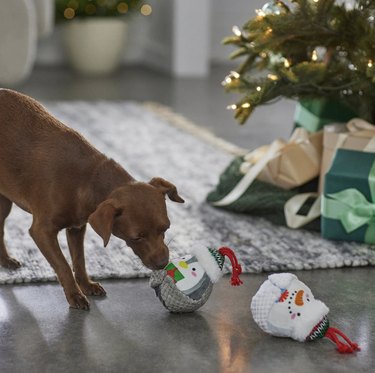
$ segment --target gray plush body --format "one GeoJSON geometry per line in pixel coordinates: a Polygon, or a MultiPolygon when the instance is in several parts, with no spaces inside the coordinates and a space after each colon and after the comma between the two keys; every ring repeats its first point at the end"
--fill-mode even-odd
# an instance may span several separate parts
{"type": "Polygon", "coordinates": [[[208,282],[208,286],[202,293],[200,299],[193,299],[182,292],[177,288],[172,278],[168,276],[166,270],[160,270],[158,271],[153,271],[150,280],[150,286],[155,290],[156,294],[159,298],[166,309],[173,313],[183,313],[194,312],[206,303],[213,289],[213,285],[211,281],[208,282]]]}

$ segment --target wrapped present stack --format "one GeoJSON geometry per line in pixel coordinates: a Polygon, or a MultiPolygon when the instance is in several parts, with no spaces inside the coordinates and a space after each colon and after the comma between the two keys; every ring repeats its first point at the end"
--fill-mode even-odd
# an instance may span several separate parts
{"type": "Polygon", "coordinates": [[[375,126],[359,118],[352,118],[356,116],[348,110],[339,110],[337,104],[333,105],[333,113],[327,110],[327,101],[322,99],[320,107],[316,99],[310,106],[307,102],[299,103],[296,111],[295,129],[288,141],[278,139],[273,142],[234,159],[221,175],[218,185],[207,197],[207,201],[215,207],[266,218],[272,222],[293,228],[321,231],[322,236],[328,239],[375,243],[375,126]],[[335,112],[339,114],[336,118],[335,112]]]}
{"type": "Polygon", "coordinates": [[[374,153],[371,142],[375,134],[374,126],[352,118],[360,118],[375,124],[374,98],[375,94],[374,15],[375,1],[285,0],[267,0],[242,27],[233,26],[233,34],[224,39],[223,43],[236,48],[230,55],[231,59],[242,58],[238,68],[227,75],[223,82],[224,89],[237,95],[236,102],[228,106],[240,124],[244,124],[259,106],[272,103],[275,99],[286,98],[299,100],[294,121],[295,128],[306,130],[305,134],[294,132],[290,141],[276,141],[267,147],[263,147],[235,160],[224,172],[216,189],[209,194],[208,201],[218,207],[260,216],[295,229],[299,228],[321,230],[323,236],[330,239],[353,240],[373,242],[371,232],[373,212],[372,175],[371,169],[374,153]],[[319,137],[324,143],[317,144],[319,137]],[[323,205],[323,216],[320,210],[323,205]]]}

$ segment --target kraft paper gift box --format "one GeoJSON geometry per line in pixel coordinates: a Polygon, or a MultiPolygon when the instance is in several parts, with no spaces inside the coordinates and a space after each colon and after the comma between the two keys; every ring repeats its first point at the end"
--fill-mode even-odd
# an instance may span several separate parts
{"type": "Polygon", "coordinates": [[[335,240],[356,241],[370,243],[375,243],[375,153],[371,153],[344,149],[338,149],[334,158],[332,165],[325,178],[324,194],[322,198],[322,207],[321,228],[322,236],[326,238],[335,240]]]}
{"type": "Polygon", "coordinates": [[[310,134],[304,128],[296,128],[288,142],[280,139],[275,141],[270,145],[261,147],[243,157],[245,162],[241,166],[241,172],[246,175],[253,166],[263,159],[268,157],[268,160],[257,176],[257,180],[274,185],[287,190],[300,186],[313,179],[319,175],[321,167],[321,161],[323,137],[322,131],[310,134]],[[275,149],[269,158],[271,148],[275,149]]]}
{"type": "MultiPolygon", "coordinates": [[[[360,119],[357,118],[350,121],[346,124],[332,124],[324,127],[323,138],[323,150],[319,186],[319,193],[323,192],[325,176],[331,165],[336,151],[339,148],[362,151],[369,145],[371,139],[375,137],[375,126],[372,125],[360,119]]],[[[375,150],[369,150],[366,151],[370,151],[375,152],[375,150]]]]}

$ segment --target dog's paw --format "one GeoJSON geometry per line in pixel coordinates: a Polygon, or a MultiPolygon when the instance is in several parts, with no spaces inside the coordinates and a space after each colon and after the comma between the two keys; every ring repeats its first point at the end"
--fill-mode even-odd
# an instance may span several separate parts
{"type": "Polygon", "coordinates": [[[90,304],[86,296],[80,292],[78,293],[72,293],[66,296],[69,304],[71,308],[86,310],[89,310],[90,308],[90,304]]]}
{"type": "Polygon", "coordinates": [[[8,257],[0,257],[0,265],[8,269],[12,269],[14,270],[19,268],[20,266],[21,268],[21,263],[17,260],[11,257],[7,256],[8,257]]]}
{"type": "Polygon", "coordinates": [[[84,294],[88,296],[104,296],[106,295],[106,291],[105,290],[101,285],[100,283],[90,281],[89,283],[85,284],[79,284],[80,287],[84,294]]]}

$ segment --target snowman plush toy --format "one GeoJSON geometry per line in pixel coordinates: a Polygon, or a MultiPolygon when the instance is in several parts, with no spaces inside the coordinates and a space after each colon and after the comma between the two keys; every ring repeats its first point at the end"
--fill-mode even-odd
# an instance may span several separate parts
{"type": "Polygon", "coordinates": [[[217,282],[223,275],[222,269],[224,265],[225,257],[230,259],[232,266],[231,285],[236,286],[243,284],[239,277],[242,271],[241,267],[237,260],[233,250],[227,247],[222,247],[218,249],[204,248],[194,248],[191,253],[182,257],[171,260],[166,267],[162,270],[152,272],[150,280],[150,286],[154,289],[156,294],[166,309],[174,313],[192,312],[204,305],[207,301],[213,289],[213,284],[217,282]]]}
{"type": "Polygon", "coordinates": [[[261,286],[251,301],[251,310],[254,320],[264,332],[280,337],[289,337],[301,342],[312,341],[325,337],[329,339],[336,344],[337,350],[341,353],[352,353],[360,349],[358,345],[349,340],[347,336],[336,328],[330,327],[328,317],[329,309],[324,303],[319,300],[315,299],[310,289],[294,275],[290,273],[271,274],[266,281],[261,286]]]}

